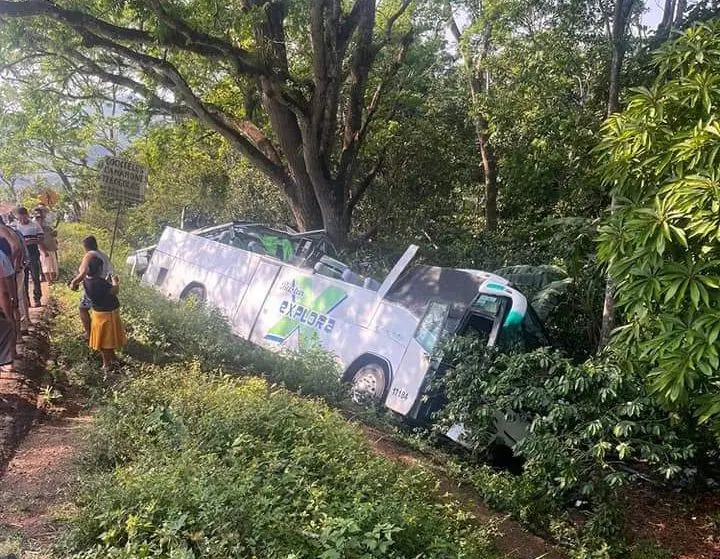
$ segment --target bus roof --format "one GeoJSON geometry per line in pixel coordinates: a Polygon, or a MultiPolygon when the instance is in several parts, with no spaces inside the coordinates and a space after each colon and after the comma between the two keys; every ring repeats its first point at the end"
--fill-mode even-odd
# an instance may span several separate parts
{"type": "Polygon", "coordinates": [[[484,279],[466,271],[455,269],[420,265],[408,270],[402,275],[389,291],[386,297],[389,301],[397,303],[405,307],[418,317],[422,317],[427,307],[428,302],[432,300],[448,304],[459,312],[463,312],[477,297],[484,279]]]}

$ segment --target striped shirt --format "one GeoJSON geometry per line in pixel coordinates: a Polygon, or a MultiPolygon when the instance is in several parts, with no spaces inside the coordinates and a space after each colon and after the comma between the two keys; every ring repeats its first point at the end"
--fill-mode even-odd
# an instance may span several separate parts
{"type": "Polygon", "coordinates": [[[12,225],[22,235],[27,245],[28,244],[36,244],[42,241],[44,236],[44,232],[42,228],[38,223],[30,222],[23,224],[18,221],[12,225]]]}

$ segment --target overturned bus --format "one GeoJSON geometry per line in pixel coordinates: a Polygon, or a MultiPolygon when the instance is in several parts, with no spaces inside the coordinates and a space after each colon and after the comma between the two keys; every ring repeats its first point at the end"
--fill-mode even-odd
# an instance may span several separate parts
{"type": "MultiPolygon", "coordinates": [[[[382,282],[356,274],[349,267],[312,246],[318,238],[298,236],[291,255],[270,253],[259,245],[243,246],[247,239],[233,240],[234,230],[231,224],[223,231],[216,229],[208,236],[167,227],[152,252],[142,279],[172,299],[192,297],[206,301],[225,315],[236,335],[269,349],[295,349],[315,343],[336,356],[342,368],[342,379],[352,384],[353,393],[374,398],[402,416],[423,422],[440,403],[426,396],[426,390],[440,363],[435,350],[442,339],[457,333],[476,332],[486,336],[490,345],[507,340],[530,349],[548,344],[542,326],[526,298],[501,276],[477,270],[445,268],[410,264],[418,248],[411,245],[382,282]]],[[[499,434],[511,442],[517,438],[516,426],[500,421],[499,434]]],[[[462,430],[456,429],[449,434],[458,439],[462,430]]]]}

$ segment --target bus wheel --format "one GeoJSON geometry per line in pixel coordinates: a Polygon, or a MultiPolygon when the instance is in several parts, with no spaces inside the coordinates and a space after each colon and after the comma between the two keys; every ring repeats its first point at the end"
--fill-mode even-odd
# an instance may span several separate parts
{"type": "Polygon", "coordinates": [[[369,362],[356,371],[351,380],[351,396],[354,401],[360,403],[370,401],[380,401],[385,391],[386,385],[386,374],[383,366],[376,362],[369,362]]]}
{"type": "Polygon", "coordinates": [[[182,300],[187,300],[194,299],[198,302],[204,302],[206,299],[206,291],[203,285],[197,284],[190,284],[183,292],[180,298],[182,300]]]}

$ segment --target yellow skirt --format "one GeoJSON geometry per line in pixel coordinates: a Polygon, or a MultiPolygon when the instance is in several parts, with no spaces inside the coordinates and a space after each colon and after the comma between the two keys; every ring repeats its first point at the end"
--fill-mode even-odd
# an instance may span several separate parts
{"type": "Polygon", "coordinates": [[[108,312],[92,311],[91,318],[91,328],[89,341],[89,345],[93,350],[112,349],[118,349],[125,345],[127,338],[120,319],[119,309],[108,312]]]}

